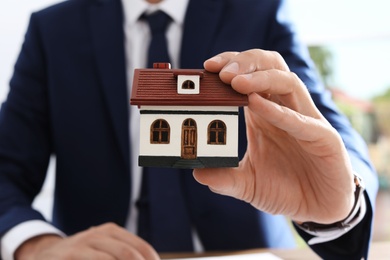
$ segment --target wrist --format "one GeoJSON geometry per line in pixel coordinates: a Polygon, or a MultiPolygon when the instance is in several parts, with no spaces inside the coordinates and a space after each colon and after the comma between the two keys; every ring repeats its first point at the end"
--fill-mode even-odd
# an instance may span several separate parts
{"type": "Polygon", "coordinates": [[[364,190],[364,184],[361,178],[355,174],[354,181],[356,188],[354,193],[355,201],[353,207],[348,216],[344,219],[340,221],[330,224],[321,224],[313,222],[306,222],[300,223],[296,222],[297,226],[298,227],[314,237],[308,241],[309,245],[314,244],[325,242],[335,239],[341,236],[346,233],[357,225],[364,217],[366,213],[366,203],[363,192],[364,190]]]}
{"type": "Polygon", "coordinates": [[[44,235],[40,235],[27,240],[19,246],[19,248],[15,251],[14,258],[16,260],[24,260],[35,259],[35,257],[38,253],[54,244],[63,239],[61,236],[52,234],[48,234],[44,235]]]}

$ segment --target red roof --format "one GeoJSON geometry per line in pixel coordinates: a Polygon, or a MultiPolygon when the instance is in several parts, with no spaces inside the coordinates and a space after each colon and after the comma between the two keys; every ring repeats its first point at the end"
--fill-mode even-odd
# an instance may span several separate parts
{"type": "Polygon", "coordinates": [[[150,105],[173,106],[246,106],[248,103],[247,95],[244,95],[237,92],[229,85],[222,82],[217,74],[198,69],[135,69],[130,103],[133,105],[150,105]],[[200,75],[200,94],[177,94],[177,75],[200,75]]]}

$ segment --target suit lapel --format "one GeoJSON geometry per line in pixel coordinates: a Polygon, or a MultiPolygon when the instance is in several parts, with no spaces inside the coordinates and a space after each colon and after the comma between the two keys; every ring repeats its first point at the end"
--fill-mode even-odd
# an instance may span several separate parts
{"type": "Polygon", "coordinates": [[[180,63],[182,68],[203,68],[203,63],[205,59],[210,58],[210,56],[215,54],[210,52],[214,37],[217,31],[218,22],[220,19],[223,12],[223,8],[225,0],[190,0],[184,25],[182,42],[180,63]]]}
{"type": "Polygon", "coordinates": [[[93,46],[93,51],[95,55],[98,73],[100,78],[102,90],[112,123],[118,144],[123,155],[124,160],[128,168],[129,154],[128,109],[129,105],[127,91],[125,58],[124,45],[123,18],[120,0],[101,0],[95,2],[90,6],[89,17],[90,28],[93,46]]]}

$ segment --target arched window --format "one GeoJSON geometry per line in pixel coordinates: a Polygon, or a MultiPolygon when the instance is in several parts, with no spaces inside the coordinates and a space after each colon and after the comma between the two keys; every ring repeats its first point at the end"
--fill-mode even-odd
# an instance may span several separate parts
{"type": "Polygon", "coordinates": [[[220,120],[215,120],[211,122],[208,127],[208,144],[219,145],[226,145],[226,126],[224,122],[220,120]]]}
{"type": "Polygon", "coordinates": [[[163,119],[157,119],[152,123],[150,133],[150,143],[155,144],[169,144],[170,140],[170,127],[167,121],[163,119]]]}
{"type": "Polygon", "coordinates": [[[195,89],[195,83],[191,80],[185,80],[182,84],[182,89],[195,89]]]}

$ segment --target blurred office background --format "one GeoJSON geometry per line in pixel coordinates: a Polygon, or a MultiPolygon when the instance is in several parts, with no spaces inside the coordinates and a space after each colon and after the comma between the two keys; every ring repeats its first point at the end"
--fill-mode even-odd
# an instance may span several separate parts
{"type": "MultiPolygon", "coordinates": [[[[360,132],[368,144],[371,156],[379,175],[380,185],[380,190],[377,201],[377,212],[375,218],[373,240],[377,241],[390,240],[390,173],[390,14],[390,0],[290,0],[290,7],[302,39],[309,46],[310,51],[325,84],[332,92],[335,100],[340,108],[350,119],[355,128],[360,132]]],[[[15,60],[20,49],[28,21],[31,12],[60,1],[56,0],[0,0],[0,103],[4,100],[8,90],[8,82],[10,78],[15,60]]],[[[53,175],[54,160],[52,160],[49,177],[41,195],[35,204],[50,219],[50,209],[53,175]]]]}

